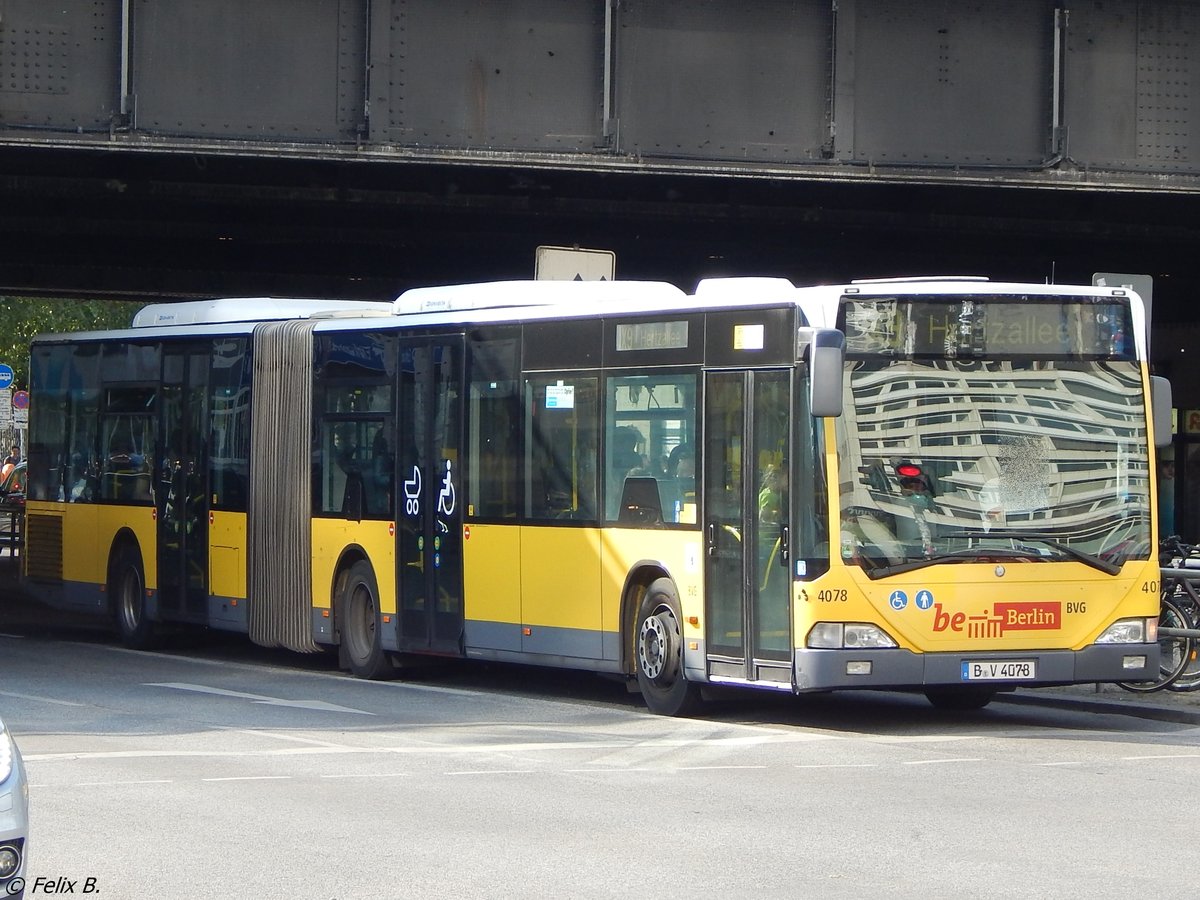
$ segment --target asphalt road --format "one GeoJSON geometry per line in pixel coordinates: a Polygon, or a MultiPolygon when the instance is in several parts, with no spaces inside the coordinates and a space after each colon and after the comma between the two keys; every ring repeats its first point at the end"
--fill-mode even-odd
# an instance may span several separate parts
{"type": "Polygon", "coordinates": [[[687,893],[733,897],[1129,897],[1191,883],[1194,868],[1187,853],[1165,853],[1165,823],[1177,828],[1195,806],[1200,765],[1200,722],[1188,697],[1130,701],[1092,691],[1021,694],[966,715],[939,712],[916,695],[852,693],[801,698],[736,693],[710,706],[703,720],[673,720],[649,715],[622,685],[586,674],[464,663],[420,671],[388,684],[360,682],[337,671],[329,658],[265,652],[232,635],[181,635],[157,653],[136,653],[117,647],[103,628],[66,628],[10,600],[0,608],[0,711],[16,735],[30,770],[33,820],[28,898],[56,892],[116,898],[616,897],[687,893]]]}

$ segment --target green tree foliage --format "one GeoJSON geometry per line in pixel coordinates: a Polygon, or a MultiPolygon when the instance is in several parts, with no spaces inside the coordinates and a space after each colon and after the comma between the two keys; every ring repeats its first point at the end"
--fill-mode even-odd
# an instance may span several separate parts
{"type": "Polygon", "coordinates": [[[38,334],[125,328],[129,326],[136,311],[146,304],[141,301],[81,300],[14,297],[0,296],[0,320],[4,327],[0,340],[0,360],[14,369],[14,387],[27,388],[30,341],[38,334]]]}

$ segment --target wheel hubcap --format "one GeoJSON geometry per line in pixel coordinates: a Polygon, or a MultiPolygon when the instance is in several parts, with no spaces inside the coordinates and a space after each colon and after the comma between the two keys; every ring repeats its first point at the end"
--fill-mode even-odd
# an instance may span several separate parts
{"type": "Polygon", "coordinates": [[[639,638],[639,662],[645,676],[651,680],[657,680],[663,675],[668,663],[671,644],[663,614],[650,615],[643,623],[639,638]]]}

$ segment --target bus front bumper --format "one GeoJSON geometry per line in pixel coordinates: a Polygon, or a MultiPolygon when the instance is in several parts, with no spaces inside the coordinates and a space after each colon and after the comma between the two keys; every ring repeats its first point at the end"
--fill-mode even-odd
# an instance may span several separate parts
{"type": "Polygon", "coordinates": [[[1160,658],[1159,644],[1094,644],[1078,651],[1063,650],[965,653],[916,653],[902,649],[855,650],[841,649],[797,649],[795,655],[795,685],[798,692],[862,688],[914,688],[971,684],[988,684],[1000,689],[1007,687],[1149,680],[1157,676],[1160,658]],[[991,666],[987,663],[1033,663],[1033,677],[1021,677],[1024,666],[991,666]],[[981,672],[995,672],[997,677],[978,678],[981,672]]]}

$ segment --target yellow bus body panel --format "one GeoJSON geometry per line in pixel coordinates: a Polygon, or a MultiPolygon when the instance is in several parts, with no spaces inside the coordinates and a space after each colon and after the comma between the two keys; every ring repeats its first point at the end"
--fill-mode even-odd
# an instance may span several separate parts
{"type": "MultiPolygon", "coordinates": [[[[598,631],[601,627],[601,531],[596,528],[554,527],[524,527],[521,531],[520,544],[522,612],[522,624],[598,631]]],[[[501,569],[497,574],[498,580],[504,577],[501,569]]]]}
{"type": "Polygon", "coordinates": [[[243,599],[247,596],[246,574],[247,518],[244,512],[213,511],[209,532],[209,593],[214,596],[243,599]]]}
{"type": "Polygon", "coordinates": [[[604,531],[603,626],[606,631],[619,631],[622,593],[628,574],[640,563],[657,563],[662,565],[674,582],[679,596],[685,636],[696,638],[703,636],[703,587],[701,536],[698,532],[675,530],[639,530],[614,528],[604,531]]]}
{"type": "Polygon", "coordinates": [[[640,563],[654,563],[663,566],[676,583],[685,620],[694,616],[697,624],[685,626],[697,636],[703,631],[702,602],[701,542],[699,533],[670,530],[567,528],[470,524],[464,542],[464,586],[466,618],[470,620],[619,632],[622,594],[631,571],[640,563]],[[511,577],[514,561],[520,560],[520,582],[511,577]]]}
{"type": "Polygon", "coordinates": [[[107,582],[107,568],[110,550],[118,533],[126,527],[133,533],[141,549],[146,588],[153,590],[157,588],[156,547],[156,520],[151,507],[115,506],[95,504],[30,504],[26,513],[61,514],[63,548],[62,571],[64,581],[103,585],[107,582]]]}
{"type": "Polygon", "coordinates": [[[465,618],[469,620],[515,624],[521,624],[521,595],[520,584],[513,576],[513,567],[521,558],[521,527],[513,525],[471,524],[465,528],[463,546],[465,618]]]}
{"type": "Polygon", "coordinates": [[[331,605],[335,574],[338,562],[348,548],[357,547],[365,553],[373,568],[379,592],[380,613],[393,616],[397,610],[397,599],[395,569],[395,525],[390,521],[365,520],[358,522],[334,518],[312,518],[312,575],[313,605],[318,608],[327,608],[331,605]]]}
{"type": "Polygon", "coordinates": [[[815,582],[795,585],[795,625],[798,646],[803,647],[812,624],[822,621],[865,622],[879,625],[905,649],[921,652],[1008,651],[1082,648],[1089,645],[1117,617],[1157,617],[1159,569],[1156,561],[1127,563],[1121,573],[1112,577],[1080,563],[994,562],[934,566],[874,582],[861,570],[835,562],[830,572],[815,582]]]}

